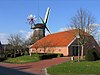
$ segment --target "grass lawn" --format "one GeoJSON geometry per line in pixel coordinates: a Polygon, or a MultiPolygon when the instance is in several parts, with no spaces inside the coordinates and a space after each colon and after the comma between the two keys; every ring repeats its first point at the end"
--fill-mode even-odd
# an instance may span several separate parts
{"type": "Polygon", "coordinates": [[[75,62],[69,61],[62,64],[51,67],[47,69],[49,74],[52,75],[100,75],[100,59],[99,61],[87,62],[89,61],[75,62]]]}
{"type": "Polygon", "coordinates": [[[39,61],[39,59],[37,55],[35,54],[34,54],[31,56],[27,55],[21,56],[14,58],[9,58],[3,62],[9,63],[13,63],[20,64],[24,63],[33,62],[39,61]]]}

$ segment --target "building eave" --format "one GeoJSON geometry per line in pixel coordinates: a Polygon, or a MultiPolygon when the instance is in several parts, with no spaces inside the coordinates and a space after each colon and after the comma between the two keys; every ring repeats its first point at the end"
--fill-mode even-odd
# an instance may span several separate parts
{"type": "Polygon", "coordinates": [[[69,47],[76,39],[76,37],[74,37],[74,39],[66,46],[69,47]]]}

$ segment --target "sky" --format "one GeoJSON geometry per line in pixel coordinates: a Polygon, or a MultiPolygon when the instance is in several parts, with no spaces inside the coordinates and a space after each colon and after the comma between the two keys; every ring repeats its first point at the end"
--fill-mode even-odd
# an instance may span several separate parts
{"type": "Polygon", "coordinates": [[[30,37],[28,36],[34,31],[30,29],[30,25],[27,22],[27,16],[31,14],[35,15],[37,19],[36,23],[40,23],[39,17],[40,15],[43,19],[45,16],[46,10],[49,6],[51,8],[50,13],[48,21],[47,26],[51,32],[51,33],[55,33],[61,31],[65,28],[67,28],[70,23],[71,19],[76,13],[78,9],[82,8],[89,11],[92,15],[96,17],[96,24],[100,24],[100,0],[0,0],[0,41],[3,43],[7,43],[7,39],[10,34],[13,34],[20,33],[26,38],[30,37]]]}

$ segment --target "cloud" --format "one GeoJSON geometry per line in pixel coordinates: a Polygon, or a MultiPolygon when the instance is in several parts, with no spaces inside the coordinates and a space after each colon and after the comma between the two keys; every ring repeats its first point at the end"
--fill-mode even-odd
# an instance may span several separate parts
{"type": "Polygon", "coordinates": [[[33,31],[29,31],[31,32],[27,32],[26,37],[25,39],[31,38],[29,37],[33,35],[33,31]]]}
{"type": "Polygon", "coordinates": [[[18,32],[22,33],[26,33],[26,31],[25,30],[21,30],[18,32]]]}
{"type": "Polygon", "coordinates": [[[67,31],[71,28],[65,27],[63,27],[59,29],[58,32],[67,31]]]}
{"type": "Polygon", "coordinates": [[[33,35],[33,31],[29,31],[21,30],[18,32],[21,33],[23,37],[27,40],[29,38],[30,38],[31,35],[33,35]]]}
{"type": "Polygon", "coordinates": [[[96,37],[95,38],[100,41],[100,30],[97,30],[96,34],[95,35],[96,37]]]}
{"type": "MultiPolygon", "coordinates": [[[[2,44],[7,44],[9,42],[7,40],[9,36],[9,34],[5,33],[0,33],[0,40],[2,44]]],[[[25,37],[23,38],[28,39],[33,33],[33,31],[29,31],[21,30],[18,32],[21,33],[22,37],[25,37]]]]}
{"type": "Polygon", "coordinates": [[[94,26],[99,27],[100,27],[100,24],[92,24],[92,26],[96,27],[94,26]]]}
{"type": "Polygon", "coordinates": [[[5,33],[0,33],[0,40],[2,44],[7,44],[7,39],[9,35],[5,33]]]}
{"type": "MultiPolygon", "coordinates": [[[[20,30],[19,33],[21,33],[24,37],[26,39],[30,38],[30,36],[32,36],[34,31],[30,31],[20,30]]],[[[46,29],[45,31],[45,32],[46,37],[49,33],[50,34],[46,29]]]]}
{"type": "Polygon", "coordinates": [[[46,29],[45,33],[45,37],[46,36],[50,34],[46,29]]]}

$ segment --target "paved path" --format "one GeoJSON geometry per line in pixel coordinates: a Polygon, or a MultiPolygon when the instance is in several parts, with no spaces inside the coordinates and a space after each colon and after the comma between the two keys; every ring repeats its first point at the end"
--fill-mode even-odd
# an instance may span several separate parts
{"type": "Polygon", "coordinates": [[[0,63],[0,66],[6,67],[10,68],[15,69],[18,71],[22,71],[31,73],[40,74],[44,74],[44,68],[50,67],[56,65],[67,61],[70,60],[70,57],[61,57],[59,58],[55,58],[46,60],[42,60],[42,61],[30,63],[22,64],[12,64],[4,63],[0,63]]]}
{"type": "Polygon", "coordinates": [[[37,74],[30,73],[19,71],[15,69],[8,68],[0,66],[0,75],[35,75],[37,74]]]}

